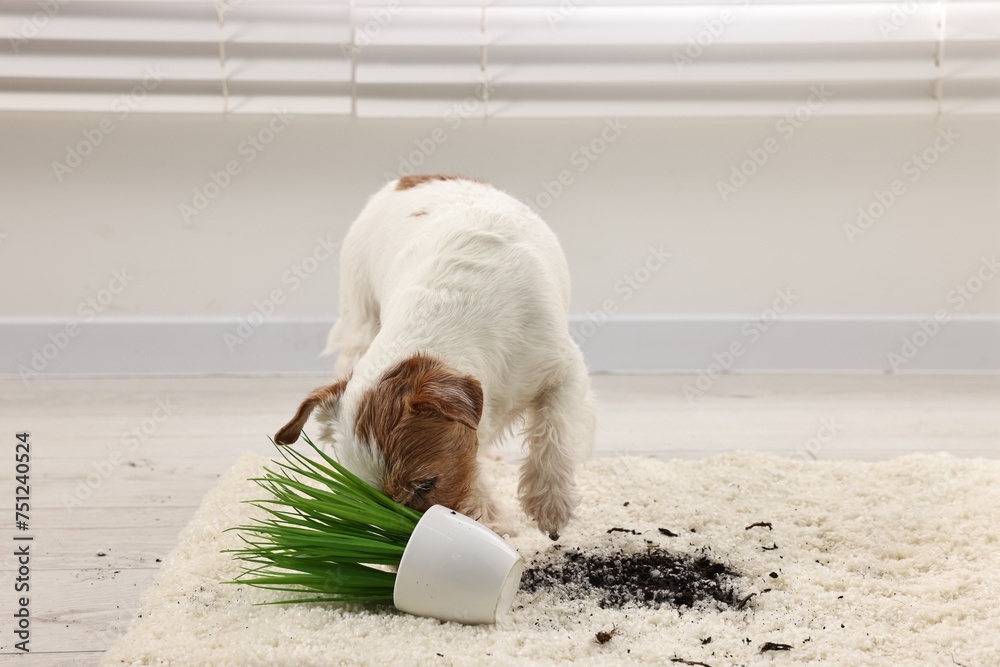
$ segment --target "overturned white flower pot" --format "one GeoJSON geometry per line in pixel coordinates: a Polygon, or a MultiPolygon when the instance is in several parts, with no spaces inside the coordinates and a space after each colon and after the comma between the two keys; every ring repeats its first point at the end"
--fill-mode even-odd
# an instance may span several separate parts
{"type": "Polygon", "coordinates": [[[397,570],[393,593],[393,603],[399,610],[412,614],[468,624],[482,624],[495,623],[509,611],[519,586],[524,566],[522,557],[498,535],[479,522],[440,505],[435,505],[425,512],[409,539],[397,570]]]}
{"type": "Polygon", "coordinates": [[[394,603],[398,609],[412,614],[471,624],[493,623],[508,612],[519,586],[524,564],[520,555],[501,538],[478,522],[440,505],[422,513],[399,503],[362,480],[305,438],[315,456],[308,456],[289,447],[275,445],[282,456],[253,481],[267,493],[267,497],[249,502],[263,514],[231,529],[241,532],[243,547],[225,550],[243,562],[243,572],[227,583],[250,586],[295,595],[263,603],[394,603]]]}

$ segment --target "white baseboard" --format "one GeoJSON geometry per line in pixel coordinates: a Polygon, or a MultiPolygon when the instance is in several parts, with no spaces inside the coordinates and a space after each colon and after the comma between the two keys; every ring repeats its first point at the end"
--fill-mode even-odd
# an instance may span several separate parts
{"type": "MultiPolygon", "coordinates": [[[[929,318],[911,317],[877,318],[784,318],[767,326],[739,317],[703,318],[692,317],[614,318],[600,324],[575,316],[569,324],[585,353],[591,371],[598,372],[1000,372],[1000,317],[952,317],[935,329],[929,318]]],[[[92,375],[331,375],[333,360],[320,357],[332,319],[270,319],[255,327],[236,318],[102,319],[92,321],[10,318],[0,320],[0,375],[28,377],[92,375]]]]}

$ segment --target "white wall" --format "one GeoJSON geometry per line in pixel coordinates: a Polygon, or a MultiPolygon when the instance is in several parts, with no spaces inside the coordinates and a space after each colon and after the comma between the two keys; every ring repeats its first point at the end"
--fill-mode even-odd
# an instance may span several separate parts
{"type": "Polygon", "coordinates": [[[797,295],[786,319],[918,318],[945,308],[950,316],[1000,317],[1000,279],[988,283],[958,311],[954,288],[977,274],[983,256],[1000,255],[1000,118],[966,117],[941,120],[820,118],[809,120],[791,135],[773,119],[625,120],[619,136],[592,163],[582,159],[579,148],[615,132],[602,120],[451,122],[351,121],[309,117],[292,118],[267,147],[254,154],[243,141],[279,119],[133,115],[125,117],[0,114],[0,284],[0,313],[7,325],[77,317],[84,302],[109,284],[117,268],[134,277],[101,316],[173,318],[244,318],[276,289],[284,299],[274,315],[284,318],[334,317],[337,299],[337,259],[326,261],[299,287],[286,273],[316,250],[318,236],[336,241],[373,191],[422,145],[435,147],[417,171],[464,173],[488,180],[519,197],[544,204],[543,213],[563,241],[574,278],[573,312],[583,316],[612,298],[618,317],[741,319],[763,312],[783,287],[797,295]],[[208,207],[186,223],[178,209],[233,159],[241,171],[208,207]],[[843,230],[897,178],[903,191],[887,212],[852,244],[843,230]],[[778,147],[743,187],[723,202],[717,187],[754,149],[778,147]],[[651,247],[662,245],[673,257],[629,299],[618,281],[642,265],[651,247]],[[66,161],[68,148],[97,135],[102,124],[115,126],[73,171],[56,175],[52,163],[66,161]],[[563,170],[573,181],[549,204],[544,183],[556,181],[563,170]],[[926,152],[937,161],[915,179],[911,156],[926,152]]]}

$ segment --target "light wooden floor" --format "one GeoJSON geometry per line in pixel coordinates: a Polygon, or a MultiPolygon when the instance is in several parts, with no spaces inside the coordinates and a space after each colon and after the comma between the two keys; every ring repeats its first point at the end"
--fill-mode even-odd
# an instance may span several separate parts
{"type": "MultiPolygon", "coordinates": [[[[3,435],[9,453],[0,458],[0,497],[13,504],[14,433],[28,430],[32,444],[31,499],[31,655],[17,665],[95,665],[106,648],[138,612],[138,601],[206,492],[244,449],[270,453],[267,438],[291,416],[301,397],[319,381],[313,378],[217,378],[205,379],[39,379],[26,386],[16,380],[0,381],[3,435]],[[160,423],[151,420],[159,402],[173,413],[160,423]],[[79,505],[67,510],[66,500],[79,497],[79,505]],[[144,439],[122,437],[134,428],[144,439]]],[[[688,376],[596,376],[594,380],[600,407],[596,455],[633,454],[666,458],[693,458],[738,449],[823,459],[882,459],[908,453],[947,451],[960,456],[1000,458],[1000,378],[993,376],[734,376],[725,376],[690,402],[682,390],[695,379],[688,376]]],[[[17,565],[9,547],[1,547],[0,662],[14,664],[11,627],[15,598],[12,585],[17,565]]],[[[12,511],[0,540],[13,545],[12,511]]],[[[517,456],[516,444],[504,448],[505,456],[517,456]]]]}

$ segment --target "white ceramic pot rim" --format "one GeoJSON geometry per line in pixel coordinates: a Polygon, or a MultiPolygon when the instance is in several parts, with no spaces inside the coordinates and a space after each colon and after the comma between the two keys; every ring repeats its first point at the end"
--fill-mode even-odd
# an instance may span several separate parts
{"type": "Polygon", "coordinates": [[[524,566],[523,558],[497,534],[472,519],[443,506],[434,506],[427,511],[416,526],[401,559],[394,588],[394,603],[397,608],[408,613],[469,624],[494,623],[509,611],[517,592],[524,566]]]}

